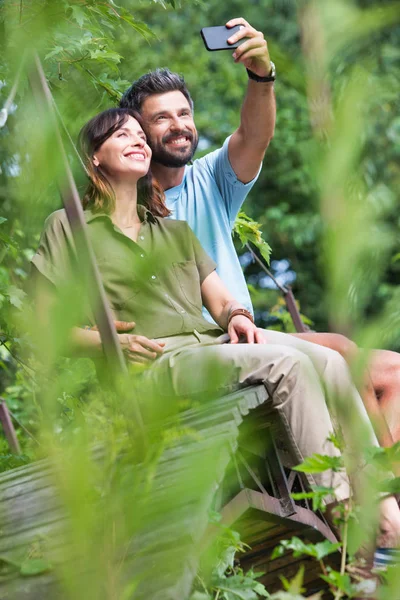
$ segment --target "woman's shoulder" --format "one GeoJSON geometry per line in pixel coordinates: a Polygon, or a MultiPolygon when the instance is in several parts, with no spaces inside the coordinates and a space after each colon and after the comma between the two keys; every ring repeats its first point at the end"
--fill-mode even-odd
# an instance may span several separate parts
{"type": "Polygon", "coordinates": [[[59,209],[49,214],[45,221],[45,228],[53,228],[58,226],[62,226],[68,224],[68,218],[65,209],[59,209]]]}
{"type": "Polygon", "coordinates": [[[187,222],[183,220],[179,220],[171,218],[161,217],[154,217],[158,224],[162,227],[169,231],[176,232],[176,233],[180,232],[183,234],[189,232],[190,228],[187,222]]]}

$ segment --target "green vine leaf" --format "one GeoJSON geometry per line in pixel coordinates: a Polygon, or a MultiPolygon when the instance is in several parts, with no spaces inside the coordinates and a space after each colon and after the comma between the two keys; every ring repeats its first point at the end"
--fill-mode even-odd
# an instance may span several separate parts
{"type": "Polygon", "coordinates": [[[313,486],[311,492],[292,493],[291,496],[294,500],[312,499],[312,510],[315,511],[320,510],[324,512],[326,507],[324,501],[325,498],[330,495],[334,496],[335,491],[333,487],[317,486],[313,486]]]}
{"type": "Polygon", "coordinates": [[[7,294],[9,298],[11,304],[17,308],[17,309],[21,309],[23,304],[23,299],[25,298],[26,294],[23,290],[20,289],[15,286],[12,285],[8,287],[7,294]]]}
{"type": "Polygon", "coordinates": [[[328,540],[315,544],[307,544],[299,538],[295,536],[290,540],[283,540],[274,550],[271,556],[271,560],[283,556],[287,550],[293,551],[293,557],[299,557],[305,555],[313,557],[319,560],[337,551],[341,547],[341,543],[333,543],[328,540]]]}
{"type": "Polygon", "coordinates": [[[259,251],[265,261],[269,266],[270,262],[271,248],[267,242],[263,238],[260,224],[249,217],[243,212],[240,211],[235,221],[233,230],[238,236],[243,246],[247,243],[252,243],[259,251]]]}
{"type": "Polygon", "coordinates": [[[87,17],[83,9],[79,6],[75,5],[71,5],[70,7],[72,11],[73,18],[78,24],[81,28],[84,24],[86,20],[87,22],[87,17]]]}
{"type": "Polygon", "coordinates": [[[338,472],[344,469],[344,465],[343,460],[341,456],[332,456],[317,454],[315,454],[309,457],[308,457],[299,465],[292,468],[298,472],[309,473],[319,473],[323,472],[327,470],[331,470],[335,472],[338,472]]]}

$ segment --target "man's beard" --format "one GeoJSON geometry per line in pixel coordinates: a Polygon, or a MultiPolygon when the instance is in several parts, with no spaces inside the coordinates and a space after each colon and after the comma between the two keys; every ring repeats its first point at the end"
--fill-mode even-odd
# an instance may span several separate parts
{"type": "Polygon", "coordinates": [[[191,161],[198,145],[198,136],[190,131],[183,131],[178,134],[170,134],[161,139],[161,143],[153,143],[151,139],[149,140],[149,144],[152,150],[152,161],[167,167],[178,168],[185,166],[190,161],[191,161]],[[190,141],[190,148],[170,147],[166,148],[165,144],[172,140],[184,136],[190,141]]]}

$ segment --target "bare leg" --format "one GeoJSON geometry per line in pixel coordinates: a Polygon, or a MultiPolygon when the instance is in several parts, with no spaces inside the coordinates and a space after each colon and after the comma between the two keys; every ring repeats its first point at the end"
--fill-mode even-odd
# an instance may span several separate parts
{"type": "MultiPolygon", "coordinates": [[[[362,384],[358,386],[366,408],[375,428],[379,442],[383,446],[390,446],[400,438],[400,405],[395,407],[396,403],[394,399],[398,394],[396,388],[400,390],[400,355],[396,353],[382,350],[373,352],[367,373],[362,384]],[[390,368],[386,354],[391,354],[390,368]],[[389,423],[386,416],[390,416],[389,423]],[[380,400],[378,403],[377,394],[380,400]]],[[[349,363],[357,357],[358,349],[356,344],[341,334],[312,332],[291,334],[295,337],[335,350],[349,363]]]]}
{"type": "Polygon", "coordinates": [[[378,396],[380,405],[395,442],[400,441],[400,354],[398,353],[386,350],[375,350],[371,352],[369,369],[375,390],[378,396]]]}

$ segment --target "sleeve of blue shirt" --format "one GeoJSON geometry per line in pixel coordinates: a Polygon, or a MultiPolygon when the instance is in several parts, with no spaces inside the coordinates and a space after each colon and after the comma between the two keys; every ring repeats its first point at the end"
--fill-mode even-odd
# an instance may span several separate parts
{"type": "Polygon", "coordinates": [[[232,227],[243,202],[257,179],[261,170],[261,166],[255,178],[246,184],[239,181],[230,163],[228,153],[229,136],[225,141],[221,148],[208,154],[202,159],[205,164],[204,166],[209,170],[210,174],[215,180],[221,194],[231,226],[232,227]]]}

